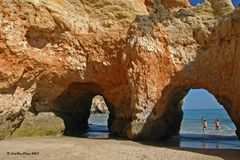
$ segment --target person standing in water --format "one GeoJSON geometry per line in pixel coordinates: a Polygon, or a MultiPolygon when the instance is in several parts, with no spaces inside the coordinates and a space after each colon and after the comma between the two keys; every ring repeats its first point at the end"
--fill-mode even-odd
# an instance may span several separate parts
{"type": "Polygon", "coordinates": [[[216,131],[219,131],[221,129],[220,120],[217,118],[215,121],[215,127],[216,131]]]}
{"type": "Polygon", "coordinates": [[[208,128],[208,124],[206,119],[204,118],[202,118],[202,129],[204,133],[206,132],[208,128]]]}

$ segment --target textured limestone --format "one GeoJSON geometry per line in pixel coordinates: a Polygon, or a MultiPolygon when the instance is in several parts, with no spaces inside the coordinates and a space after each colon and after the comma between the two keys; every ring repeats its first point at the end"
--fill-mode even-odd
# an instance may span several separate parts
{"type": "Polygon", "coordinates": [[[231,0],[210,0],[211,3],[213,8],[217,14],[222,15],[222,16],[225,15],[230,12],[234,10],[234,7],[231,0]]]}
{"type": "Polygon", "coordinates": [[[181,103],[183,98],[191,88],[204,88],[214,95],[225,108],[237,127],[236,133],[240,136],[240,87],[239,82],[240,78],[239,61],[240,10],[233,8],[229,0],[211,0],[192,8],[186,0],[144,0],[117,0],[106,0],[100,1],[82,0],[0,0],[0,122],[0,139],[9,136],[21,123],[27,110],[35,113],[44,112],[53,112],[64,120],[66,133],[81,132],[87,129],[92,99],[95,95],[102,95],[110,112],[108,124],[112,135],[125,136],[132,139],[157,139],[171,136],[178,133],[182,117],[181,103]]]}
{"type": "Polygon", "coordinates": [[[24,115],[24,120],[19,128],[18,128],[13,132],[12,136],[14,137],[18,137],[29,136],[29,137],[34,136],[60,136],[64,130],[64,127],[63,120],[55,115],[54,113],[48,112],[42,112],[37,115],[34,115],[34,114],[30,112],[26,112],[25,117],[24,115]]]}
{"type": "Polygon", "coordinates": [[[90,108],[91,113],[109,113],[109,112],[103,97],[99,95],[95,96],[92,100],[91,109],[90,108]]]}

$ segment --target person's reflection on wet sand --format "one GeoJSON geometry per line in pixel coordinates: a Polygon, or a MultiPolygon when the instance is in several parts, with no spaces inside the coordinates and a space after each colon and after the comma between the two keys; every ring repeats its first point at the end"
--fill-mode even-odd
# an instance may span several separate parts
{"type": "Polygon", "coordinates": [[[208,149],[208,143],[204,142],[203,143],[203,149],[208,149]]]}
{"type": "Polygon", "coordinates": [[[217,142],[216,143],[216,149],[221,149],[221,145],[217,142]]]}

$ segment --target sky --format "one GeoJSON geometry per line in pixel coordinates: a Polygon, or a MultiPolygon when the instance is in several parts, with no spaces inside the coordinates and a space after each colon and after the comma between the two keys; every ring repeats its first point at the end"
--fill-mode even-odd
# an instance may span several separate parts
{"type": "Polygon", "coordinates": [[[186,97],[184,99],[183,109],[218,109],[223,108],[217,101],[215,97],[210,93],[206,90],[202,89],[192,89],[194,90],[190,90],[186,97]]]}
{"type": "MultiPolygon", "coordinates": [[[[190,0],[190,3],[194,6],[199,3],[203,3],[205,1],[203,0],[190,0]]],[[[238,6],[239,3],[240,5],[240,0],[232,0],[232,1],[234,5],[234,6],[238,6]]]]}
{"type": "MultiPolygon", "coordinates": [[[[193,89],[195,90],[190,90],[188,94],[184,99],[183,109],[214,109],[223,108],[217,101],[215,97],[207,91],[202,89],[193,89]]],[[[199,3],[203,3],[205,1],[203,0],[190,0],[190,3],[194,6],[199,3]]],[[[240,4],[240,0],[232,0],[234,6],[238,6],[240,4]]]]}

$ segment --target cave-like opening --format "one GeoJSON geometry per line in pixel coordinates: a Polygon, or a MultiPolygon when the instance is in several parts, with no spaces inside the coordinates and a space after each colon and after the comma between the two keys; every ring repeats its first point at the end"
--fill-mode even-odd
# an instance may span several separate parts
{"type": "Polygon", "coordinates": [[[33,98],[32,106],[26,114],[25,119],[19,128],[14,131],[13,136],[55,136],[63,135],[72,136],[81,136],[93,138],[108,138],[109,136],[113,121],[115,117],[115,112],[114,108],[112,104],[102,93],[105,91],[96,84],[91,82],[87,83],[73,82],[67,86],[65,90],[61,90],[61,91],[54,99],[51,104],[45,105],[45,108],[39,107],[38,94],[33,98]]]}
{"type": "Polygon", "coordinates": [[[183,101],[183,107],[182,105],[183,114],[183,118],[181,123],[180,132],[180,137],[185,140],[182,140],[180,146],[184,147],[211,148],[236,147],[236,146],[240,147],[239,141],[235,132],[236,131],[236,127],[225,109],[222,105],[218,103],[217,99],[210,93],[206,90],[202,89],[191,89],[185,97],[183,101]],[[196,143],[196,139],[198,142],[200,143],[196,143]]]}
{"type": "Polygon", "coordinates": [[[107,132],[110,130],[112,122],[114,118],[114,113],[113,108],[110,102],[101,94],[103,91],[97,84],[93,83],[77,83],[79,82],[70,84],[68,88],[61,93],[57,98],[54,103],[54,113],[58,116],[62,118],[65,126],[64,135],[73,136],[77,136],[88,135],[88,133],[95,134],[95,132],[107,132]]]}
{"type": "Polygon", "coordinates": [[[206,119],[208,126],[207,130],[206,130],[205,134],[218,135],[227,135],[236,136],[235,132],[236,128],[236,127],[226,111],[222,105],[218,103],[214,96],[210,93],[207,91],[203,89],[194,89],[189,91],[189,93],[185,96],[182,109],[184,114],[183,115],[183,121],[182,119],[180,134],[188,133],[191,134],[201,134],[203,133],[202,128],[202,119],[206,119]],[[215,120],[218,118],[219,119],[221,127],[219,130],[216,130],[215,124],[215,120]]]}
{"type": "Polygon", "coordinates": [[[90,116],[88,120],[89,127],[88,132],[84,135],[90,138],[108,138],[109,136],[109,131],[108,124],[109,116],[110,112],[106,103],[103,96],[99,95],[97,95],[92,99],[92,103],[90,112],[91,112],[90,116]]]}

